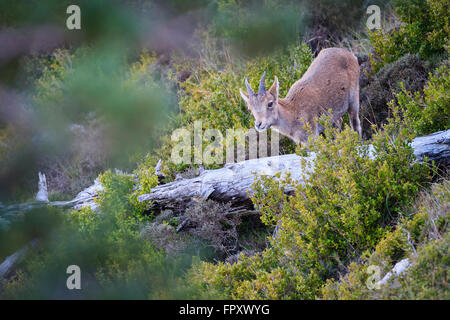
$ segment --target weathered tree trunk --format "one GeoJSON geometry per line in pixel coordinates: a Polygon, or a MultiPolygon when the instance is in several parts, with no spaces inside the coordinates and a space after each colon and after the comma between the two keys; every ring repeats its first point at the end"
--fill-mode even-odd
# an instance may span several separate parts
{"type": "Polygon", "coordinates": [[[22,260],[25,255],[26,255],[30,248],[30,247],[34,248],[38,245],[38,241],[39,240],[35,239],[28,244],[23,247],[22,248],[6,258],[0,265],[0,280],[3,278],[7,279],[8,278],[14,273],[17,266],[22,260]]]}
{"type": "Polygon", "coordinates": [[[448,170],[450,166],[450,130],[447,130],[434,133],[426,136],[418,137],[413,140],[411,145],[414,150],[414,154],[419,162],[423,161],[424,157],[426,157],[431,161],[435,161],[436,164],[444,170],[448,170]]]}
{"type": "MultiPolygon", "coordinates": [[[[262,175],[273,176],[277,173],[284,173],[289,172],[292,178],[300,183],[302,182],[301,157],[294,154],[284,155],[248,160],[237,163],[227,164],[222,168],[214,170],[205,170],[198,177],[187,179],[179,179],[173,182],[158,186],[153,189],[151,193],[142,195],[138,198],[140,202],[152,201],[155,208],[168,208],[177,211],[182,211],[194,201],[210,199],[225,202],[230,202],[237,206],[245,206],[249,204],[249,197],[252,193],[251,187],[257,177],[262,175]]],[[[312,162],[313,156],[303,158],[308,162],[312,162]]]]}
{"type": "MultiPolygon", "coordinates": [[[[154,188],[151,193],[142,195],[138,198],[140,202],[152,201],[154,208],[166,208],[181,211],[198,199],[211,199],[243,206],[249,203],[249,196],[252,192],[251,187],[256,177],[264,175],[273,176],[279,172],[285,173],[289,172],[293,180],[302,183],[302,174],[301,165],[302,158],[308,162],[313,161],[314,155],[305,158],[292,154],[248,160],[239,163],[227,164],[223,168],[215,170],[205,170],[197,177],[189,179],[180,179],[154,188]]],[[[450,129],[414,139],[412,145],[417,161],[423,161],[425,156],[443,168],[448,168],[450,161],[450,129]]],[[[292,191],[287,188],[287,192],[292,191]]]]}
{"type": "MultiPolygon", "coordinates": [[[[94,184],[80,192],[74,199],[67,201],[55,201],[51,202],[45,201],[45,198],[40,198],[33,202],[22,203],[5,206],[0,205],[0,216],[11,216],[38,208],[41,208],[47,206],[53,206],[57,207],[78,209],[84,207],[90,207],[95,210],[97,208],[97,204],[94,200],[98,195],[98,191],[102,190],[103,188],[98,180],[95,180],[94,184]]],[[[40,189],[38,193],[42,194],[40,189]]]]}
{"type": "MultiPolygon", "coordinates": [[[[203,171],[198,177],[187,179],[178,179],[172,182],[155,187],[151,193],[140,196],[139,201],[143,202],[152,201],[155,208],[166,208],[178,210],[183,210],[194,201],[201,199],[212,199],[224,202],[231,202],[237,207],[241,208],[249,204],[249,196],[252,192],[251,187],[257,176],[266,175],[272,176],[279,172],[284,174],[288,172],[294,180],[302,184],[302,177],[301,164],[302,158],[308,162],[312,162],[314,155],[307,157],[301,157],[294,154],[248,160],[237,163],[229,164],[220,169],[203,171]]],[[[423,161],[425,156],[446,171],[450,165],[450,129],[414,139],[411,145],[418,161],[423,161]]],[[[72,200],[68,201],[42,202],[38,201],[7,206],[0,206],[0,214],[14,214],[35,208],[49,205],[76,209],[87,206],[96,209],[97,205],[94,201],[102,187],[97,179],[94,184],[81,192],[72,200]]],[[[155,172],[160,176],[159,163],[155,172]]],[[[40,177],[41,185],[45,177],[40,177]]]]}

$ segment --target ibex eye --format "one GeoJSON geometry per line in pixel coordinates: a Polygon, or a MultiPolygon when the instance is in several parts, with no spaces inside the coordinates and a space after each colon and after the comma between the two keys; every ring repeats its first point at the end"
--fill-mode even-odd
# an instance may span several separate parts
{"type": "Polygon", "coordinates": [[[273,104],[273,102],[269,102],[268,104],[268,108],[272,108],[273,104]]]}

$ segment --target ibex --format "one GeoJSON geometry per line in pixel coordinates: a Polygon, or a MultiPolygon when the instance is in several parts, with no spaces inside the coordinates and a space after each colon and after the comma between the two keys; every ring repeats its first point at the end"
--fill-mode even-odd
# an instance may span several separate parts
{"type": "Polygon", "coordinates": [[[255,129],[260,132],[266,130],[270,127],[291,138],[297,143],[307,143],[308,137],[304,124],[309,123],[313,134],[317,135],[324,129],[314,120],[331,110],[332,123],[340,129],[343,115],[348,112],[351,126],[361,137],[361,129],[359,117],[359,65],[356,57],[347,50],[339,48],[330,48],[322,50],[312,63],[302,78],[293,84],[285,98],[279,98],[279,83],[276,76],[270,89],[266,92],[265,83],[265,71],[260,81],[258,93],[254,92],[246,77],[245,82],[247,93],[240,89],[240,93],[255,119],[255,129]]]}

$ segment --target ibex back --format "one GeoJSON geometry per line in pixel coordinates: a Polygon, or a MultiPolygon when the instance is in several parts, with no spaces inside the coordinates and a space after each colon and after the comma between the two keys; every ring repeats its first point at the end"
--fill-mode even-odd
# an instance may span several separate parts
{"type": "Polygon", "coordinates": [[[246,77],[245,81],[247,92],[240,89],[240,93],[254,117],[256,130],[261,132],[271,127],[294,140],[296,143],[307,142],[309,134],[304,130],[306,122],[309,124],[314,135],[318,135],[323,128],[314,120],[330,110],[333,123],[340,129],[343,115],[348,112],[351,126],[361,137],[361,129],[359,117],[359,65],[356,57],[349,51],[339,48],[329,48],[321,51],[312,63],[302,78],[293,84],[285,98],[278,98],[279,86],[277,76],[267,92],[265,86],[265,72],[261,78],[258,93],[254,92],[246,77]]]}

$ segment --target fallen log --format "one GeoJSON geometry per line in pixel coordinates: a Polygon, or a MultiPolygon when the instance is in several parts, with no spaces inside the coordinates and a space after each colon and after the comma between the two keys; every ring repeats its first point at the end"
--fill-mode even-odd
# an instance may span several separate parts
{"type": "MultiPolygon", "coordinates": [[[[219,170],[205,170],[197,177],[186,179],[181,178],[169,183],[157,186],[148,194],[141,195],[138,201],[143,202],[152,201],[155,208],[183,210],[194,201],[202,199],[213,199],[223,201],[231,201],[237,207],[241,209],[249,206],[248,192],[252,193],[251,186],[258,175],[274,175],[278,172],[290,173],[292,178],[300,183],[302,182],[301,161],[303,157],[293,154],[247,160],[238,163],[228,164],[219,170]]],[[[411,144],[418,162],[422,162],[426,156],[429,161],[433,161],[446,171],[450,165],[450,130],[438,132],[425,136],[415,138],[411,144]]],[[[8,215],[13,215],[39,207],[48,206],[54,206],[77,209],[88,206],[95,210],[97,206],[95,199],[103,188],[97,179],[93,185],[80,192],[72,201],[61,201],[47,202],[45,197],[37,197],[45,201],[38,201],[4,206],[0,205],[0,219],[8,215]]],[[[45,177],[40,176],[40,191],[42,186],[46,186],[46,183],[42,183],[45,177]]],[[[314,154],[309,157],[303,158],[308,162],[313,160],[314,154]]],[[[160,176],[160,164],[154,170],[160,176]]],[[[45,194],[46,190],[42,190],[41,194],[45,194]]]]}
{"type": "MultiPolygon", "coordinates": [[[[205,170],[197,177],[186,179],[181,179],[153,188],[151,193],[142,195],[137,199],[141,202],[152,201],[154,208],[168,208],[177,211],[183,210],[187,207],[194,201],[199,201],[209,199],[225,202],[231,202],[235,205],[240,206],[247,205],[249,201],[249,193],[251,194],[251,187],[255,180],[260,175],[264,175],[273,176],[278,173],[285,174],[290,173],[293,180],[302,183],[302,176],[301,165],[302,157],[292,154],[270,157],[247,160],[237,163],[227,164],[222,168],[214,170],[205,170]]],[[[314,155],[304,158],[308,163],[314,159],[314,155]]]]}
{"type": "MultiPolygon", "coordinates": [[[[103,189],[99,181],[96,179],[93,185],[81,191],[74,199],[67,201],[56,201],[50,202],[44,198],[40,198],[35,201],[17,204],[7,205],[0,205],[0,221],[5,218],[12,217],[18,214],[26,212],[31,210],[48,206],[53,206],[57,207],[66,208],[79,209],[83,207],[89,207],[94,210],[97,208],[97,204],[95,201],[98,195],[98,192],[103,189]]],[[[43,194],[40,188],[38,194],[43,194]]]]}
{"type": "Polygon", "coordinates": [[[437,132],[426,136],[417,137],[412,141],[411,146],[414,150],[414,154],[419,162],[423,161],[426,156],[429,161],[434,161],[437,165],[445,170],[450,167],[450,130],[437,132]]]}
{"type": "MultiPolygon", "coordinates": [[[[249,197],[252,193],[251,187],[257,177],[264,175],[273,176],[277,173],[290,173],[292,179],[299,183],[303,182],[301,166],[302,159],[308,162],[314,161],[314,153],[307,157],[302,157],[294,154],[248,160],[237,163],[228,164],[220,169],[203,171],[198,177],[187,179],[178,179],[173,182],[157,186],[150,193],[142,195],[137,199],[141,202],[152,202],[153,209],[163,209],[167,208],[176,211],[184,211],[193,201],[210,199],[225,202],[231,202],[235,205],[250,205],[249,197]]],[[[442,168],[448,168],[450,161],[450,129],[414,139],[411,145],[414,151],[417,161],[422,162],[425,156],[442,168]]],[[[289,187],[286,191],[290,193],[289,187]]]]}
{"type": "Polygon", "coordinates": [[[0,280],[9,278],[10,276],[14,274],[15,270],[18,265],[23,259],[28,252],[30,248],[36,248],[39,242],[38,238],[31,241],[31,242],[20,249],[6,258],[0,265],[0,280]]]}

